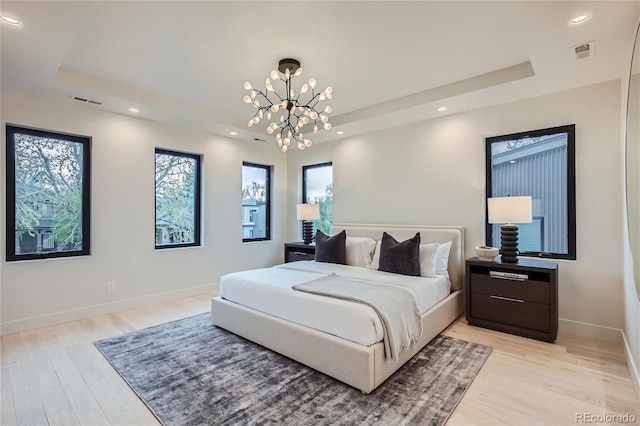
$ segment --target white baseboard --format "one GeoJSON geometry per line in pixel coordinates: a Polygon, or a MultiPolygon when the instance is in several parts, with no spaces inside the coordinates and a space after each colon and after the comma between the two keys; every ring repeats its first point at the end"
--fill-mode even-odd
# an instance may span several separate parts
{"type": "Polygon", "coordinates": [[[134,308],[150,304],[163,302],[197,295],[207,293],[219,291],[219,283],[212,283],[183,289],[126,299],[74,309],[62,311],[0,323],[0,336],[26,331],[49,326],[91,317],[134,308]]]}
{"type": "Polygon", "coordinates": [[[639,405],[640,403],[640,372],[639,368],[640,366],[636,365],[629,343],[624,332],[622,334],[623,339],[623,343],[627,364],[630,374],[636,393],[638,400],[639,405]]]}
{"type": "Polygon", "coordinates": [[[587,323],[565,319],[559,318],[559,332],[570,333],[593,338],[621,343],[623,338],[622,336],[623,332],[619,329],[587,323]]]}

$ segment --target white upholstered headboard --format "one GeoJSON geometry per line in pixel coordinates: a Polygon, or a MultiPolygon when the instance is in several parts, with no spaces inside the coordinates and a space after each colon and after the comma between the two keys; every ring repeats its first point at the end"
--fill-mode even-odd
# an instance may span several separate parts
{"type": "Polygon", "coordinates": [[[389,234],[399,241],[405,240],[414,236],[416,232],[420,232],[421,243],[444,243],[452,240],[452,245],[449,257],[448,268],[451,285],[452,290],[461,290],[463,287],[464,263],[464,228],[460,226],[438,226],[396,225],[362,224],[335,224],[331,228],[331,234],[336,234],[345,229],[347,236],[358,237],[369,237],[375,240],[381,240],[383,231],[389,234]]]}

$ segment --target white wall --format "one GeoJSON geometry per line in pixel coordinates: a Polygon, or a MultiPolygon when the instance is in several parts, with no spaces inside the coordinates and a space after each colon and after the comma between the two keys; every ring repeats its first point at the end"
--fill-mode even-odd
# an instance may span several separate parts
{"type": "MultiPolygon", "coordinates": [[[[640,401],[640,296],[636,289],[633,273],[633,262],[629,239],[629,229],[627,220],[626,197],[623,192],[622,203],[624,207],[622,219],[623,223],[623,267],[624,307],[624,322],[623,326],[626,356],[633,382],[640,401]]],[[[623,95],[621,101],[622,116],[621,125],[622,129],[621,148],[624,152],[626,145],[625,135],[626,121],[626,111],[632,56],[630,53],[628,62],[622,71],[621,90],[623,95]]],[[[626,183],[626,177],[624,173],[620,173],[621,185],[624,189],[626,183]]],[[[631,113],[637,116],[637,110],[631,113]]],[[[625,155],[621,156],[625,161],[625,155]]],[[[639,77],[635,74],[634,78],[639,77]]]]}
{"type": "MultiPolygon", "coordinates": [[[[636,290],[633,275],[631,253],[629,246],[628,233],[624,232],[624,322],[623,329],[624,333],[626,358],[634,385],[640,402],[640,306],[639,295],[636,290]]],[[[626,222],[626,213],[624,219],[626,222]]],[[[625,225],[625,232],[627,230],[625,225]]]]}
{"type": "MultiPolygon", "coordinates": [[[[561,261],[559,268],[559,314],[562,319],[560,329],[612,339],[619,338],[624,322],[623,304],[621,196],[620,173],[621,164],[620,131],[620,80],[423,122],[401,128],[349,138],[334,143],[318,144],[302,152],[290,151],[288,167],[288,215],[294,217],[295,202],[299,202],[302,165],[333,160],[334,176],[334,221],[338,223],[354,222],[394,224],[424,224],[463,225],[466,233],[465,244],[467,257],[473,256],[473,247],[484,243],[484,206],[485,168],[484,137],[576,123],[577,235],[577,261],[561,261]]],[[[298,227],[295,221],[288,221],[289,239],[297,238],[298,227]]]]}
{"type": "MultiPolygon", "coordinates": [[[[68,101],[60,101],[2,89],[2,164],[5,164],[5,123],[92,136],[92,255],[86,257],[5,263],[4,242],[1,251],[1,325],[3,334],[88,316],[145,303],[212,291],[222,274],[232,271],[271,265],[282,261],[286,186],[286,156],[270,145],[253,142],[245,142],[103,111],[68,101]],[[203,154],[203,246],[198,248],[154,250],[154,151],[156,147],[203,154]],[[274,166],[273,189],[272,240],[267,242],[242,243],[241,212],[241,174],[242,160],[274,166]],[[106,293],[106,281],[116,281],[117,292],[106,293]]],[[[5,233],[5,176],[2,172],[2,221],[0,228],[5,233]]]]}
{"type": "MultiPolygon", "coordinates": [[[[560,261],[560,305],[561,329],[608,337],[624,327],[628,335],[637,331],[638,299],[629,302],[629,277],[623,277],[623,242],[620,127],[621,105],[620,80],[605,83],[370,134],[317,145],[300,153],[293,149],[285,155],[271,145],[245,142],[101,111],[97,109],[8,90],[2,92],[2,132],[5,122],[93,136],[92,228],[92,257],[6,263],[2,244],[1,281],[1,332],[6,333],[109,311],[136,304],[208,291],[225,272],[275,264],[282,260],[282,242],[298,239],[299,225],[295,220],[295,204],[300,201],[301,165],[334,161],[334,218],[336,222],[463,225],[466,230],[466,255],[473,256],[473,247],[482,243],[484,202],[484,137],[567,124],[576,123],[578,261],[560,261]],[[154,251],[153,245],[153,151],[156,146],[204,154],[204,247],[198,248],[154,251]],[[272,242],[241,243],[241,164],[243,160],[275,165],[272,242]],[[117,281],[116,293],[106,293],[106,281],[117,281]]],[[[4,177],[2,173],[1,229],[4,233],[4,177]]],[[[635,349],[639,342],[630,338],[635,349]]]]}

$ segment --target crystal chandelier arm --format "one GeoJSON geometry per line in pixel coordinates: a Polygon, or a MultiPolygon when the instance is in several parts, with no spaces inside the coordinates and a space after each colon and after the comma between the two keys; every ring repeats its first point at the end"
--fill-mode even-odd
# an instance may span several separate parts
{"type": "MultiPolygon", "coordinates": [[[[268,92],[266,93],[256,89],[252,89],[255,90],[257,94],[261,95],[269,104],[266,108],[268,109],[270,107],[274,104],[272,100],[270,100],[268,96],[268,92]]],[[[275,95],[279,97],[277,93],[275,95]]]]}
{"type": "Polygon", "coordinates": [[[308,101],[306,106],[315,110],[315,106],[320,102],[319,96],[320,98],[320,93],[318,93],[312,92],[313,97],[308,101]],[[315,101],[316,102],[312,105],[310,105],[310,104],[315,101]]]}
{"type": "MultiPolygon", "coordinates": [[[[279,101],[279,102],[276,103],[280,103],[285,99],[281,97],[280,94],[276,93],[278,92],[274,90],[273,93],[278,97],[279,101]]],[[[272,101],[270,100],[269,100],[270,102],[272,101]]]]}
{"type": "MultiPolygon", "coordinates": [[[[312,93],[311,94],[311,98],[303,105],[299,100],[302,95],[303,95],[302,91],[299,91],[295,100],[298,104],[305,107],[315,98],[313,89],[311,89],[312,93]]],[[[305,94],[306,94],[308,95],[309,94],[305,92],[305,94]]]]}

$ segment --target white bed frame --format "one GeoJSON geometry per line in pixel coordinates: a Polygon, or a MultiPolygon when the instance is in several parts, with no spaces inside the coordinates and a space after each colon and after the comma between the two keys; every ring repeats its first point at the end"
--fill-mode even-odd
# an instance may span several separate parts
{"type": "Polygon", "coordinates": [[[464,249],[464,232],[462,227],[375,225],[344,224],[332,226],[331,234],[346,230],[347,236],[368,237],[379,240],[384,230],[399,241],[410,238],[420,231],[422,243],[440,243],[452,241],[448,267],[452,291],[450,295],[422,315],[423,333],[417,345],[411,351],[402,353],[397,361],[392,361],[385,358],[383,342],[378,342],[370,346],[365,346],[248,308],[218,297],[212,298],[212,323],[218,326],[284,355],[337,379],[360,390],[364,393],[370,393],[464,312],[464,299],[462,290],[464,249]]]}

